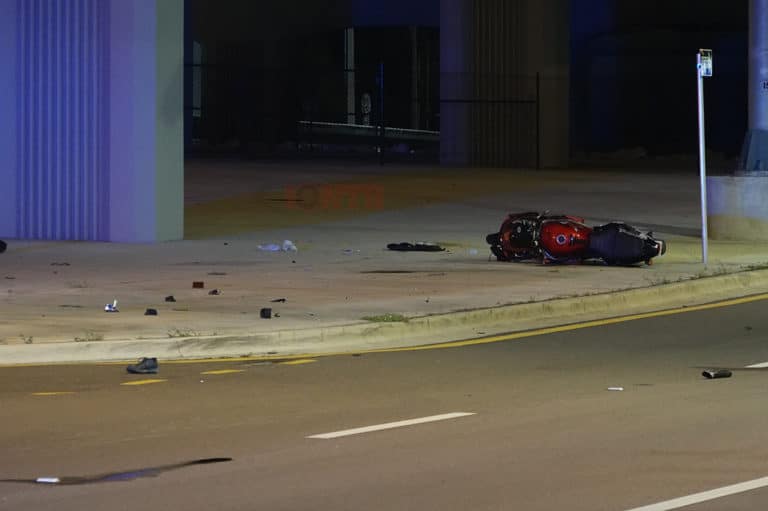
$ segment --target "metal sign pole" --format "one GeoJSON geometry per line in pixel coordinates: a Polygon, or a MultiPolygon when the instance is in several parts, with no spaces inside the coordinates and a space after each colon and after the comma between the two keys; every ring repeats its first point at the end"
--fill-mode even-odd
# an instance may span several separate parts
{"type": "Polygon", "coordinates": [[[698,106],[699,146],[700,180],[701,200],[702,240],[702,261],[705,266],[708,264],[708,242],[707,217],[706,165],[705,142],[704,94],[703,81],[704,76],[711,76],[712,65],[711,64],[711,50],[701,50],[697,55],[697,72],[698,106]],[[703,52],[705,54],[703,59],[702,57],[703,52]]]}

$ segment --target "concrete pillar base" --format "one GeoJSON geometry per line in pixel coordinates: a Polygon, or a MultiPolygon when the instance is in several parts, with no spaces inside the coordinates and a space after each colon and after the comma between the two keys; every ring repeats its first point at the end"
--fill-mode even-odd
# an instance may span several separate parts
{"type": "Polygon", "coordinates": [[[760,129],[750,129],[746,135],[744,141],[738,174],[750,175],[756,172],[762,173],[764,175],[768,175],[768,131],[760,129]]]}
{"type": "Polygon", "coordinates": [[[762,241],[768,241],[768,202],[763,199],[768,196],[768,178],[755,175],[737,175],[735,176],[713,176],[707,178],[708,226],[709,238],[719,240],[762,241]]]}

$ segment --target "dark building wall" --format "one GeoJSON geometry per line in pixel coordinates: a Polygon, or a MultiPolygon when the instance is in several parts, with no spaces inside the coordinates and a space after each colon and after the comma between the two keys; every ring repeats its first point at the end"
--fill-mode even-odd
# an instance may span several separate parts
{"type": "Polygon", "coordinates": [[[725,2],[714,0],[696,0],[628,2],[605,0],[572,0],[572,119],[574,153],[608,152],[633,147],[644,147],[650,155],[696,153],[697,133],[695,54],[699,48],[712,48],[714,52],[715,76],[705,82],[708,148],[732,156],[738,153],[746,124],[747,30],[747,2],[725,2]]]}

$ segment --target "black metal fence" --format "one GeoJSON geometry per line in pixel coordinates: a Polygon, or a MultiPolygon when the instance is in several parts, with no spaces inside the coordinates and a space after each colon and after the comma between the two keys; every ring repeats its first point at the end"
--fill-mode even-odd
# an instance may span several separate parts
{"type": "Polygon", "coordinates": [[[274,155],[354,155],[377,158],[388,152],[393,157],[436,158],[439,144],[439,103],[436,94],[427,90],[428,84],[395,74],[389,75],[383,66],[344,71],[331,71],[319,69],[261,69],[239,65],[203,64],[188,66],[188,72],[192,77],[192,91],[186,101],[187,119],[192,124],[187,139],[187,151],[239,152],[274,155]]]}
{"type": "Polygon", "coordinates": [[[188,72],[193,82],[185,100],[190,125],[186,146],[188,152],[238,153],[243,155],[276,157],[331,156],[355,157],[382,161],[409,160],[438,162],[441,136],[458,138],[469,163],[480,166],[517,167],[540,167],[541,97],[542,79],[538,76],[425,73],[416,77],[397,69],[389,70],[382,64],[352,71],[330,71],[323,69],[267,69],[226,63],[189,65],[188,72]]]}
{"type": "Polygon", "coordinates": [[[541,77],[537,74],[532,76],[522,75],[494,74],[446,73],[441,76],[441,110],[443,122],[441,133],[448,140],[454,140],[455,152],[463,152],[467,163],[480,166],[539,168],[541,164],[540,144],[541,120],[541,77]]]}

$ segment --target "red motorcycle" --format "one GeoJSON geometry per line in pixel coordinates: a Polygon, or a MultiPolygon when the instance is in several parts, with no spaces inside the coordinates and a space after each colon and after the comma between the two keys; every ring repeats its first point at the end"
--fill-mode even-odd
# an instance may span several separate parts
{"type": "Polygon", "coordinates": [[[519,261],[538,258],[542,263],[559,262],[578,262],[591,259],[600,260],[610,265],[632,265],[643,262],[651,264],[653,258],[666,253],[666,243],[662,240],[655,239],[651,232],[642,232],[626,223],[616,222],[590,227],[585,224],[583,218],[567,215],[552,215],[536,212],[527,212],[518,214],[510,214],[503,222],[498,232],[489,234],[486,238],[492,252],[499,261],[519,261]]]}

